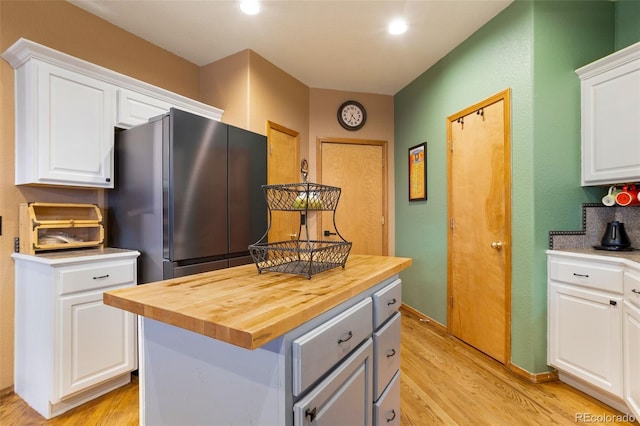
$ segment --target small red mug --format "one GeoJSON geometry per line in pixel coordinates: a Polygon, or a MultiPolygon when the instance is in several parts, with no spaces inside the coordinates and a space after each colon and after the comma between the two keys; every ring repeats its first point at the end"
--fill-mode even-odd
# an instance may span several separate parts
{"type": "Polygon", "coordinates": [[[622,191],[616,195],[616,203],[621,206],[625,206],[634,205],[640,204],[640,200],[638,198],[638,190],[635,185],[626,185],[622,187],[622,191]]]}

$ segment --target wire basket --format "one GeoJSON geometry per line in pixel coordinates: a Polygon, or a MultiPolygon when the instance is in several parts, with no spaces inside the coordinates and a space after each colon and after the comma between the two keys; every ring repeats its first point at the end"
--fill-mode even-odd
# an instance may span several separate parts
{"type": "Polygon", "coordinates": [[[341,188],[306,182],[306,178],[304,183],[281,184],[275,185],[262,185],[269,211],[269,226],[262,238],[254,244],[249,246],[250,253],[260,273],[264,271],[271,271],[303,275],[310,279],[311,275],[341,266],[343,269],[353,243],[346,241],[338,231],[335,225],[335,212],[341,192],[341,188]],[[267,242],[267,237],[272,224],[272,214],[273,210],[298,212],[300,216],[300,225],[298,235],[301,235],[302,227],[304,222],[306,240],[300,239],[275,242],[267,242]],[[326,240],[322,241],[309,240],[308,217],[307,213],[314,210],[333,211],[333,224],[335,233],[341,241],[326,240]]]}
{"type": "Polygon", "coordinates": [[[341,189],[337,187],[305,182],[306,183],[299,183],[272,185],[265,185],[263,188],[268,206],[271,210],[286,211],[325,210],[335,210],[340,197],[341,189]]]}
{"type": "Polygon", "coordinates": [[[270,243],[257,243],[248,247],[260,274],[263,271],[279,272],[303,275],[310,279],[311,275],[338,267],[344,267],[352,246],[352,242],[340,241],[293,240],[270,243]]]}

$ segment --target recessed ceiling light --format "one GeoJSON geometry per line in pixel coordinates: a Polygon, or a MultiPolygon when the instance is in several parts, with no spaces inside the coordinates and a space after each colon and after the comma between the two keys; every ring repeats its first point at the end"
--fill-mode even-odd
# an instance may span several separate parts
{"type": "Polygon", "coordinates": [[[242,11],[246,14],[250,15],[254,15],[260,12],[260,5],[258,1],[256,0],[242,0],[240,3],[240,7],[242,11]]]}
{"type": "Polygon", "coordinates": [[[388,27],[388,32],[393,35],[397,35],[402,34],[406,32],[408,27],[406,21],[403,19],[396,19],[390,23],[388,27]]]}

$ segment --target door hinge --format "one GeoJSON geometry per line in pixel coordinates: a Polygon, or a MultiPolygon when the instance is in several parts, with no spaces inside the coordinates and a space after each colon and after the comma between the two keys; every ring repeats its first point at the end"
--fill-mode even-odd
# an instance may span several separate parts
{"type": "Polygon", "coordinates": [[[453,142],[454,141],[450,140],[448,142],[450,152],[453,152],[453,142]]]}
{"type": "Polygon", "coordinates": [[[382,225],[385,225],[385,218],[386,217],[382,216],[381,221],[382,221],[382,225]]]}
{"type": "Polygon", "coordinates": [[[452,217],[450,220],[450,229],[453,230],[454,228],[454,220],[452,217]]]}
{"type": "Polygon", "coordinates": [[[453,303],[454,305],[453,300],[453,296],[450,296],[450,307],[453,308],[453,303]]]}

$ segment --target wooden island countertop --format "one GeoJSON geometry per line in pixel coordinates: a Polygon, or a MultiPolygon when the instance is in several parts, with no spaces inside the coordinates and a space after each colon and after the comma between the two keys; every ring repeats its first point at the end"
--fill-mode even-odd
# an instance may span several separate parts
{"type": "Polygon", "coordinates": [[[409,267],[413,261],[409,258],[361,255],[350,255],[344,269],[339,267],[314,275],[309,280],[304,276],[272,272],[259,273],[253,264],[177,278],[105,292],[103,297],[104,303],[142,316],[169,324],[244,348],[253,350],[286,333],[409,267]]]}

